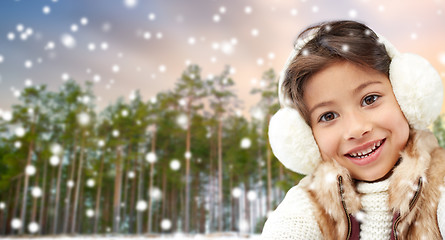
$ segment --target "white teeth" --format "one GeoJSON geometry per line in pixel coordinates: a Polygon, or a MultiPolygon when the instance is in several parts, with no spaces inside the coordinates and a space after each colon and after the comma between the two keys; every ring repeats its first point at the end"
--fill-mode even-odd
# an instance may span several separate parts
{"type": "Polygon", "coordinates": [[[370,153],[380,146],[382,142],[383,141],[378,141],[380,142],[374,143],[372,147],[365,150],[363,152],[351,153],[350,156],[355,157],[361,158],[366,157],[363,155],[366,155],[370,153]]]}

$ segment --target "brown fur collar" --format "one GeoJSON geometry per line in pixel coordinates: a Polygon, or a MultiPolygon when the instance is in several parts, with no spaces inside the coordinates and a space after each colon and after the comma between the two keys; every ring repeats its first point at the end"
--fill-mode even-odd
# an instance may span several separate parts
{"type": "MultiPolygon", "coordinates": [[[[425,234],[433,237],[438,231],[435,212],[437,209],[439,194],[438,186],[442,184],[436,179],[443,180],[443,176],[445,172],[445,151],[439,147],[436,139],[432,133],[428,131],[412,130],[407,145],[401,153],[402,161],[394,168],[392,176],[390,176],[389,199],[389,206],[396,213],[400,213],[402,220],[398,229],[401,236],[413,231],[414,227],[410,227],[414,220],[419,218],[419,206],[429,205],[429,209],[421,211],[429,212],[421,216],[429,215],[429,219],[424,220],[433,223],[430,230],[431,234],[425,234]],[[419,179],[422,179],[422,184],[425,188],[420,196],[416,201],[415,208],[410,210],[410,203],[417,189],[419,179]],[[433,170],[432,166],[432,158],[441,158],[441,164],[433,164],[437,165],[433,170]],[[434,177],[435,188],[432,182],[434,177]]],[[[356,190],[354,180],[351,179],[348,170],[333,161],[329,162],[323,161],[312,174],[304,178],[299,184],[308,191],[311,198],[315,205],[315,217],[317,220],[321,231],[325,239],[345,239],[347,235],[348,223],[348,219],[343,207],[342,202],[339,184],[339,178],[341,175],[344,205],[348,213],[354,215],[361,210],[360,195],[356,190]]]]}

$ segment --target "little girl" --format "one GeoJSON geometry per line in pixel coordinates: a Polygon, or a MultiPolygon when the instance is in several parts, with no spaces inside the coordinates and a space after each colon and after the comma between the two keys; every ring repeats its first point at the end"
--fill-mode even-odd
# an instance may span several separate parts
{"type": "Polygon", "coordinates": [[[307,175],[298,185],[289,190],[284,200],[270,216],[264,227],[262,236],[264,240],[282,239],[442,239],[445,235],[445,150],[439,147],[434,135],[427,128],[440,114],[443,97],[443,88],[440,76],[425,59],[413,54],[401,54],[386,40],[361,23],[350,21],[333,21],[308,28],[299,35],[296,45],[280,77],[279,96],[282,107],[270,121],[269,136],[274,155],[289,169],[307,175]]]}

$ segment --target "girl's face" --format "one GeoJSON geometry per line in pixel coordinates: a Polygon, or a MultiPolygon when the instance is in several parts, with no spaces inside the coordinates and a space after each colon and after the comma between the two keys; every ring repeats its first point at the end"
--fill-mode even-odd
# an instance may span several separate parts
{"type": "Polygon", "coordinates": [[[308,109],[313,133],[324,161],[334,160],[347,169],[355,180],[374,181],[385,176],[394,166],[398,160],[400,151],[405,147],[409,136],[409,126],[396,100],[389,80],[386,75],[371,69],[363,68],[348,62],[342,61],[331,65],[319,72],[309,79],[304,88],[304,101],[308,109]]]}

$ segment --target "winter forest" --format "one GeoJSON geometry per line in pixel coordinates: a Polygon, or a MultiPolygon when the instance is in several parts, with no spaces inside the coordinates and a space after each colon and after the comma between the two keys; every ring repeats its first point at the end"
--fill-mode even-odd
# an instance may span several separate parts
{"type": "MultiPolygon", "coordinates": [[[[305,176],[287,170],[275,157],[269,145],[268,126],[270,118],[279,108],[277,82],[281,70],[298,34],[308,25],[334,19],[350,19],[363,22],[387,37],[402,51],[424,55],[445,78],[444,18],[445,2],[441,0],[413,1],[354,0],[350,1],[306,0],[291,1],[279,0],[98,0],[1,0],[0,8],[0,239],[56,239],[63,238],[120,239],[124,238],[175,239],[257,239],[268,216],[283,199],[287,191],[305,176]]],[[[445,125],[440,117],[431,128],[436,135],[441,146],[445,146],[445,125]]]]}
{"type": "Polygon", "coordinates": [[[74,234],[127,233],[131,234],[173,232],[200,233],[231,231],[246,233],[257,233],[261,231],[266,217],[289,187],[298,181],[299,176],[288,172],[274,159],[267,141],[267,124],[270,117],[278,108],[276,93],[275,73],[272,69],[262,74],[263,87],[252,89],[252,94],[262,95],[255,109],[252,119],[248,120],[236,111],[238,100],[231,90],[234,84],[226,67],[219,75],[206,79],[202,78],[200,66],[190,65],[184,71],[177,81],[174,89],[160,93],[145,103],[137,91],[128,102],[121,98],[101,112],[95,112],[95,94],[91,91],[92,83],[87,82],[84,87],[73,80],[66,81],[57,92],[48,91],[44,85],[25,87],[19,97],[20,103],[13,105],[11,112],[3,112],[1,123],[1,145],[0,220],[1,234],[74,234]]]}

